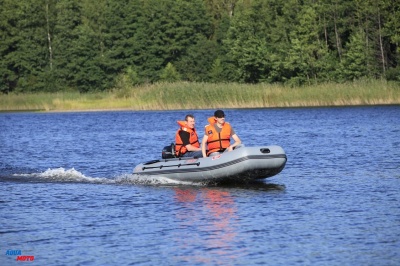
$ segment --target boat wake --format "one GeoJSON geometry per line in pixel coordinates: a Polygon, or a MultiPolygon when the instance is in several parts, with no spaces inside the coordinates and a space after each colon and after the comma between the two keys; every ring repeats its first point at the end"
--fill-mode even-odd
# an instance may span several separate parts
{"type": "Polygon", "coordinates": [[[56,168],[50,169],[50,168],[43,172],[32,172],[33,170],[26,169],[22,171],[20,170],[15,173],[4,174],[0,175],[0,181],[6,181],[26,183],[44,182],[57,183],[83,183],[106,184],[120,184],[143,185],[199,185],[198,183],[186,182],[181,182],[162,177],[153,176],[149,177],[141,175],[141,176],[134,174],[124,174],[112,178],[108,177],[93,177],[87,176],[73,168],[69,169],[61,168],[56,168]]]}
{"type": "Polygon", "coordinates": [[[285,190],[284,186],[265,183],[260,181],[241,183],[226,183],[204,182],[193,182],[173,180],[162,176],[149,176],[133,174],[124,174],[114,177],[93,177],[87,176],[73,168],[69,169],[61,168],[50,168],[42,172],[40,172],[30,169],[8,169],[8,175],[4,171],[0,171],[0,182],[34,183],[83,183],[100,184],[131,185],[166,186],[194,186],[198,187],[209,186],[216,186],[230,188],[237,187],[249,189],[276,190],[285,190]]]}

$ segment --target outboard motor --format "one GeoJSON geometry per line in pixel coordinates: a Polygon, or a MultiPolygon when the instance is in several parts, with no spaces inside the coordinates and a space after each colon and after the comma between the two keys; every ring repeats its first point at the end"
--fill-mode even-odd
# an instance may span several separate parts
{"type": "Polygon", "coordinates": [[[169,145],[164,147],[162,151],[162,159],[168,159],[177,157],[175,155],[175,145],[176,144],[172,143],[169,145]]]}

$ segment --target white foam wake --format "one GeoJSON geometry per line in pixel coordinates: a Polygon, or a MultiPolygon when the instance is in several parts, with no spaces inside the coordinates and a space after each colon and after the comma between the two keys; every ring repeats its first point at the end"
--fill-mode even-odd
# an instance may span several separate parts
{"type": "Polygon", "coordinates": [[[50,168],[43,172],[38,173],[22,174],[14,174],[15,177],[21,177],[27,181],[62,182],[79,182],[86,183],[109,184],[120,184],[143,185],[169,186],[182,185],[200,185],[196,183],[180,181],[173,180],[165,177],[159,176],[145,176],[133,174],[123,174],[119,176],[111,178],[92,177],[86,176],[82,173],[73,168],[67,169],[61,167],[59,168],[50,168]],[[27,180],[24,178],[29,178],[27,180]]]}
{"type": "Polygon", "coordinates": [[[45,171],[41,173],[31,174],[29,175],[32,177],[37,177],[43,180],[53,181],[58,182],[79,182],[100,183],[108,183],[113,180],[111,180],[106,178],[102,178],[88,177],[73,168],[69,169],[62,168],[58,168],[50,169],[50,168],[45,171]]]}

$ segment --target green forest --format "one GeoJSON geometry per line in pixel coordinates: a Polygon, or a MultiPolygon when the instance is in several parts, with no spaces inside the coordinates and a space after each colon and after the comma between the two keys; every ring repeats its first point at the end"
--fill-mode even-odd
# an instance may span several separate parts
{"type": "Polygon", "coordinates": [[[22,0],[0,0],[0,93],[73,92],[98,92],[138,85],[178,81],[215,83],[282,84],[293,86],[320,84],[331,82],[341,83],[361,79],[385,79],[391,81],[400,81],[400,1],[396,0],[22,0]]]}

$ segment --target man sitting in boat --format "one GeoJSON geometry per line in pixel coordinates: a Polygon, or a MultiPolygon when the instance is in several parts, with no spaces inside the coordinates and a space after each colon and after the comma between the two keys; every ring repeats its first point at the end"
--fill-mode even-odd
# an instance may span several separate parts
{"type": "Polygon", "coordinates": [[[198,158],[202,157],[202,153],[198,139],[198,136],[194,127],[195,125],[195,119],[193,115],[189,114],[185,116],[185,121],[176,121],[180,127],[177,131],[175,137],[175,153],[177,157],[194,157],[198,158]]]}
{"type": "Polygon", "coordinates": [[[202,141],[202,151],[203,157],[212,156],[221,153],[225,151],[232,151],[235,147],[241,143],[240,139],[237,135],[234,130],[228,122],[225,122],[225,115],[222,110],[218,110],[214,112],[214,117],[207,118],[210,124],[205,126],[205,134],[202,141]],[[232,144],[230,144],[230,140],[231,136],[235,142],[232,144]],[[207,145],[207,152],[206,149],[206,143],[207,145]]]}

